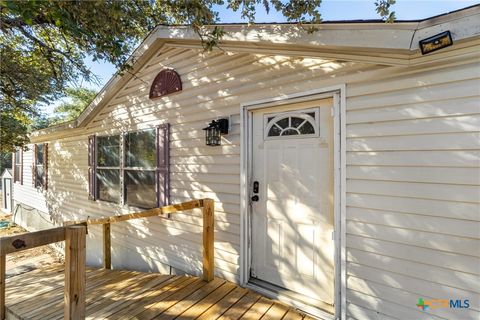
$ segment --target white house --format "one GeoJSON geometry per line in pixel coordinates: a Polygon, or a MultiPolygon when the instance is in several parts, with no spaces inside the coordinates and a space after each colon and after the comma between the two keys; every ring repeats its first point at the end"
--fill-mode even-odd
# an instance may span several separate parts
{"type": "MultiPolygon", "coordinates": [[[[215,253],[216,275],[254,289],[327,319],[479,319],[480,311],[480,6],[473,7],[425,20],[388,24],[380,22],[322,23],[313,35],[292,24],[223,25],[227,33],[219,48],[205,53],[196,34],[186,26],[161,26],[154,30],[133,54],[133,70],[113,77],[77,120],[33,133],[28,151],[18,152],[14,188],[14,212],[16,221],[31,230],[51,227],[68,220],[121,214],[197,198],[215,199],[215,253]],[[205,128],[215,120],[218,126],[226,124],[218,146],[207,145],[205,128]],[[454,300],[454,306],[422,308],[419,299],[427,303],[437,299],[454,300]]],[[[201,217],[199,212],[112,225],[112,267],[153,271],[199,273],[201,269],[201,217]]],[[[87,251],[89,265],[101,265],[101,228],[89,227],[87,251]]]]}

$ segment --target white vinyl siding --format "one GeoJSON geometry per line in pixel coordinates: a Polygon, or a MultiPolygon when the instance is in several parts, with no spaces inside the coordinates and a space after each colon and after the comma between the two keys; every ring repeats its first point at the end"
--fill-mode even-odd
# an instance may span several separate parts
{"type": "Polygon", "coordinates": [[[350,317],[358,319],[386,318],[407,319],[477,319],[480,315],[480,112],[480,64],[476,61],[445,68],[377,81],[352,84],[347,87],[347,268],[347,312],[350,317]],[[419,298],[430,299],[470,299],[470,309],[439,309],[422,311],[415,306],[419,298]]]}
{"type": "MultiPolygon", "coordinates": [[[[240,103],[309,91],[345,83],[347,96],[346,124],[347,176],[346,192],[347,218],[347,316],[353,319],[418,319],[426,315],[415,306],[419,298],[471,299],[471,309],[462,311],[446,309],[425,312],[432,319],[467,317],[472,319],[479,316],[480,272],[480,213],[479,140],[480,111],[479,62],[461,59],[442,66],[436,63],[424,68],[395,67],[318,59],[215,51],[211,53],[166,45],[98,113],[81,133],[49,142],[49,177],[50,213],[61,220],[119,214],[138,210],[100,201],[88,201],[88,135],[102,135],[153,127],[162,123],[171,123],[171,202],[176,203],[196,198],[209,197],[215,199],[215,253],[216,275],[238,282],[240,242],[240,103]],[[148,99],[149,85],[162,67],[172,67],[179,73],[183,83],[183,91],[153,100],[148,99]],[[211,120],[230,116],[233,128],[222,140],[222,146],[213,148],[205,146],[203,129],[211,120]]],[[[156,218],[112,225],[113,266],[168,271],[168,266],[189,272],[201,272],[201,212],[196,210],[191,213],[173,214],[170,219],[156,218]]],[[[91,226],[89,230],[88,257],[90,263],[101,263],[101,228],[91,226]]],[[[24,186],[31,187],[31,174],[24,172],[24,186]]],[[[24,154],[25,164],[31,163],[31,156],[24,154]]],[[[23,197],[30,204],[33,198],[23,197]]]]}
{"type": "MultiPolygon", "coordinates": [[[[27,204],[30,207],[42,212],[47,213],[48,211],[45,193],[41,188],[35,188],[33,185],[33,175],[32,171],[33,167],[33,155],[34,145],[32,144],[27,145],[27,150],[23,151],[23,184],[18,183],[14,183],[13,189],[14,187],[13,195],[14,205],[21,203],[27,204]]],[[[50,149],[48,152],[51,153],[50,149]]],[[[15,213],[15,207],[14,210],[15,213]]]]}

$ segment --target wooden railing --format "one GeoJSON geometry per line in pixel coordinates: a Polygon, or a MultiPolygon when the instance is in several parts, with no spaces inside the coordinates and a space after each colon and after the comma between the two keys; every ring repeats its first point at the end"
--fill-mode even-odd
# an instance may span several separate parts
{"type": "Polygon", "coordinates": [[[0,319],[5,319],[6,308],[5,303],[5,285],[6,255],[12,253],[65,240],[65,291],[64,296],[65,304],[64,319],[85,319],[85,294],[86,276],[85,271],[86,249],[86,239],[87,225],[103,225],[103,238],[104,268],[111,269],[111,249],[110,224],[135,219],[166,215],[202,207],[203,219],[203,280],[211,282],[214,278],[214,201],[210,199],[201,199],[152,209],[136,213],[76,221],[65,222],[65,226],[52,229],[0,238],[0,319]]]}
{"type": "Polygon", "coordinates": [[[197,208],[202,208],[203,218],[203,273],[202,278],[206,281],[212,281],[214,278],[214,201],[211,199],[199,199],[177,204],[171,205],[135,213],[76,221],[65,222],[66,225],[74,224],[103,225],[103,266],[107,269],[111,269],[111,233],[110,228],[111,224],[135,219],[146,218],[156,216],[163,216],[197,208]]]}
{"type": "Polygon", "coordinates": [[[21,251],[57,242],[65,241],[65,260],[64,319],[85,319],[85,285],[86,235],[87,229],[85,225],[73,225],[66,227],[62,227],[0,238],[0,319],[5,319],[6,313],[5,299],[6,279],[6,255],[12,253],[21,251]]]}

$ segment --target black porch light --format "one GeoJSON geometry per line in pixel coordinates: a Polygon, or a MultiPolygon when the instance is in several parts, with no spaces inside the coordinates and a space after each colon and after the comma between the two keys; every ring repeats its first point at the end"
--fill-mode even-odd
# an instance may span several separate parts
{"type": "Polygon", "coordinates": [[[208,126],[208,127],[202,129],[206,131],[205,139],[206,137],[206,145],[209,146],[220,146],[221,144],[221,135],[224,134],[228,134],[228,129],[229,123],[228,119],[224,118],[224,119],[213,120],[208,126]]]}

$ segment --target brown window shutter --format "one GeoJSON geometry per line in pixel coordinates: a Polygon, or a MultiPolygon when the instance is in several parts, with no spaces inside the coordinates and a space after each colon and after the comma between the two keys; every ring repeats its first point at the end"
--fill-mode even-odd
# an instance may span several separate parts
{"type": "Polygon", "coordinates": [[[48,189],[48,143],[44,143],[44,164],[43,163],[44,169],[44,180],[43,189],[46,190],[48,189]]]}
{"type": "Polygon", "coordinates": [[[170,172],[169,162],[170,129],[170,124],[164,124],[157,127],[157,183],[158,181],[157,189],[157,204],[159,207],[164,206],[170,204],[170,178],[169,174],[170,172]]]}
{"type": "Polygon", "coordinates": [[[96,188],[95,184],[96,180],[95,178],[96,172],[96,156],[95,158],[96,150],[96,135],[92,135],[88,137],[88,181],[89,199],[92,200],[96,200],[96,188]]]}
{"type": "Polygon", "coordinates": [[[20,158],[21,156],[20,163],[20,174],[19,172],[20,178],[20,184],[23,185],[23,149],[24,148],[20,149],[20,158]]]}
{"type": "Polygon", "coordinates": [[[33,187],[36,187],[36,160],[37,150],[37,146],[38,145],[34,144],[32,160],[32,183],[33,187]]]}

